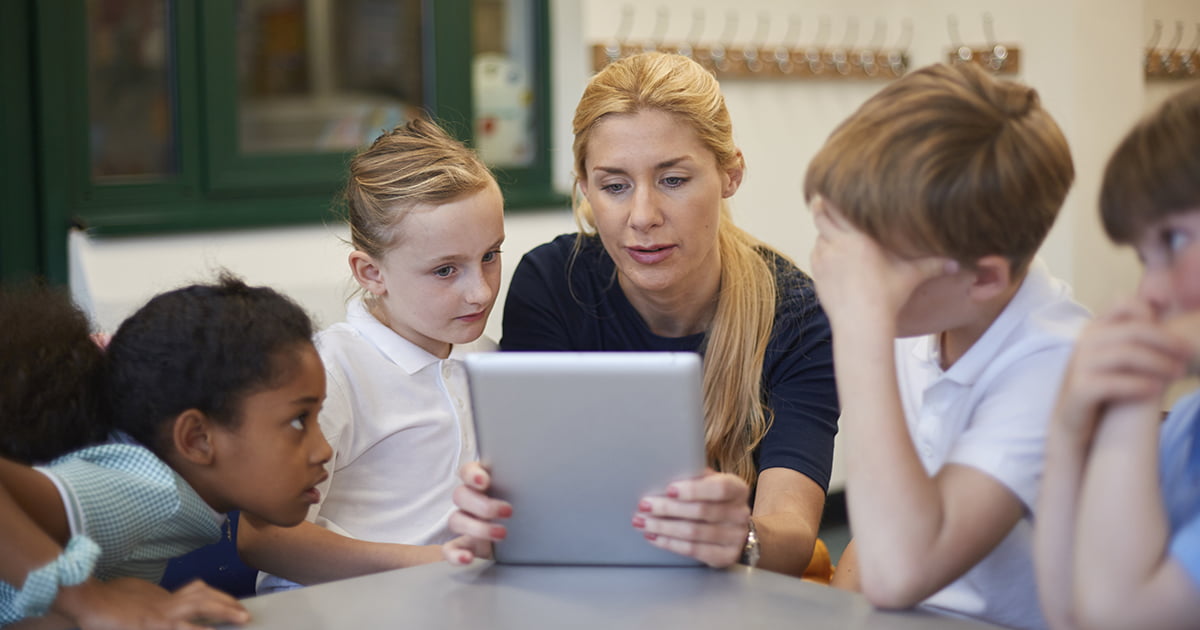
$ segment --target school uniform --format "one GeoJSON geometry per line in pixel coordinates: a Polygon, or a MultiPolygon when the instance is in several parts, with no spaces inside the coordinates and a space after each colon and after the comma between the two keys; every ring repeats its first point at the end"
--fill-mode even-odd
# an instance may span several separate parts
{"type": "Polygon", "coordinates": [[[1160,445],[1160,482],[1170,525],[1170,539],[1168,552],[1173,560],[1178,561],[1191,578],[1196,593],[1200,593],[1200,434],[1200,390],[1180,399],[1170,412],[1161,430],[1160,445]]]}
{"type": "MultiPolygon", "coordinates": [[[[441,360],[391,330],[370,314],[361,300],[349,305],[346,320],[319,333],[314,341],[327,371],[327,397],[319,417],[321,428],[333,450],[328,479],[319,486],[322,501],[312,508],[307,519],[338,534],[362,540],[413,545],[441,544],[454,537],[447,525],[454,508],[451,495],[458,484],[457,471],[463,464],[478,459],[463,357],[471,352],[495,350],[495,343],[486,338],[453,347],[449,357],[441,360]]],[[[294,588],[300,585],[262,572],[258,586],[258,593],[294,588]]]]}
{"type": "Polygon", "coordinates": [[[1013,492],[1027,513],[989,555],[958,579],[924,601],[921,606],[1019,628],[1045,628],[1038,601],[1032,555],[1033,517],[1043,466],[1046,432],[1076,336],[1091,315],[1072,299],[1069,286],[1051,276],[1044,264],[1034,260],[1017,293],[978,341],[946,371],[941,368],[938,335],[899,339],[895,343],[898,383],[908,428],[917,453],[931,478],[948,464],[969,466],[983,472],[1013,492]]]}
{"type": "MultiPolygon", "coordinates": [[[[74,451],[35,469],[48,477],[59,491],[66,513],[72,537],[86,536],[101,548],[92,575],[102,581],[128,576],[157,583],[161,579],[169,560],[220,540],[226,516],[213,510],[186,481],[152,452],[123,433],[114,433],[111,442],[74,451]]],[[[10,583],[0,582],[0,626],[19,620],[22,616],[13,605],[17,592],[10,583]]]]}

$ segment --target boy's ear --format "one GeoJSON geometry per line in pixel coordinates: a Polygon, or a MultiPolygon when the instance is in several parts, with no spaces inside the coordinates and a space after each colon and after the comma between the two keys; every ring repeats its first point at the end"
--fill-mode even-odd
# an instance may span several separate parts
{"type": "Polygon", "coordinates": [[[197,409],[187,409],[175,418],[172,428],[172,440],[175,452],[186,461],[199,465],[210,465],[215,456],[214,442],[212,433],[214,425],[204,413],[197,409]]]}
{"type": "Polygon", "coordinates": [[[382,296],[386,294],[386,285],[384,281],[382,269],[372,256],[359,250],[355,250],[349,254],[348,261],[355,279],[363,289],[375,296],[382,296]]]}
{"type": "Polygon", "coordinates": [[[990,255],[979,259],[974,266],[974,279],[968,290],[971,297],[978,301],[984,301],[989,300],[1003,293],[1009,289],[1013,280],[1011,263],[1006,257],[998,255],[990,255]]]}

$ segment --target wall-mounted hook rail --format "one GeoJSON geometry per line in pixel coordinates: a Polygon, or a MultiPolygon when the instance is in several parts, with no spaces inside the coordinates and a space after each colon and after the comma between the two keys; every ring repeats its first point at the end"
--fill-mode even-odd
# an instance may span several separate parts
{"type": "Polygon", "coordinates": [[[847,19],[839,28],[841,41],[831,41],[832,21],[828,16],[818,17],[815,35],[805,43],[800,36],[801,18],[795,15],[789,16],[785,33],[778,41],[770,36],[771,16],[764,13],[757,14],[752,36],[738,40],[739,15],[734,11],[726,15],[718,38],[706,40],[701,37],[706,16],[700,11],[694,12],[689,31],[682,43],[661,41],[668,17],[660,12],[656,17],[652,36],[645,42],[627,40],[632,21],[632,12],[627,6],[621,15],[620,25],[613,37],[592,46],[593,68],[597,70],[618,59],[647,50],[683,54],[696,60],[720,78],[870,80],[889,80],[901,76],[907,71],[909,62],[908,48],[912,37],[912,21],[904,21],[898,41],[889,47],[885,41],[887,30],[886,20],[877,20],[870,40],[864,44],[858,41],[860,33],[858,19],[847,19]]]}

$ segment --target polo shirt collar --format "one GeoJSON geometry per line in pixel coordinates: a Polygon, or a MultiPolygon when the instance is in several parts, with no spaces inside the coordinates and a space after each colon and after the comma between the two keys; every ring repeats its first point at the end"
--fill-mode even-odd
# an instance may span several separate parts
{"type": "MultiPolygon", "coordinates": [[[[1020,287],[999,315],[976,342],[970,347],[964,355],[942,374],[943,378],[968,386],[974,384],[993,361],[1003,350],[1007,339],[1031,311],[1055,298],[1060,292],[1054,279],[1040,258],[1033,259],[1020,287]]],[[[911,347],[914,357],[940,371],[940,335],[927,335],[911,347]]]]}
{"type": "MultiPolygon", "coordinates": [[[[378,349],[383,355],[410,375],[414,374],[427,367],[440,361],[440,359],[398,334],[375,318],[369,311],[362,299],[352,301],[347,310],[347,323],[360,333],[364,338],[378,349]]],[[[455,356],[452,349],[451,357],[455,356]]]]}

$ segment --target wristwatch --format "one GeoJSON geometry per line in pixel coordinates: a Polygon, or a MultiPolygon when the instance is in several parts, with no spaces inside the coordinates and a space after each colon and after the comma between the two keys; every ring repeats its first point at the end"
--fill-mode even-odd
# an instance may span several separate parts
{"type": "Polygon", "coordinates": [[[761,552],[754,522],[751,518],[748,522],[748,531],[740,561],[741,563],[751,567],[756,567],[760,559],[761,552]]]}

